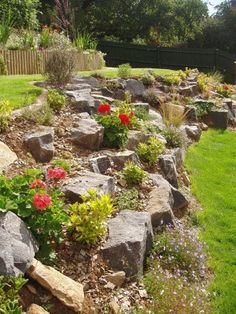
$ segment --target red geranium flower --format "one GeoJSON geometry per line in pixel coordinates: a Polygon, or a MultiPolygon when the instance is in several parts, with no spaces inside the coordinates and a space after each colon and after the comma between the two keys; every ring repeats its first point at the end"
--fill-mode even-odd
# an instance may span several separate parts
{"type": "Polygon", "coordinates": [[[223,86],[224,90],[229,90],[230,89],[228,85],[225,85],[223,86]]]}
{"type": "Polygon", "coordinates": [[[110,113],[111,109],[111,106],[108,104],[104,103],[104,104],[99,105],[98,110],[99,113],[110,113]]]}
{"type": "Polygon", "coordinates": [[[42,211],[47,208],[47,207],[51,205],[52,201],[52,199],[48,194],[44,194],[36,193],[33,198],[33,203],[34,207],[40,211],[42,211]]]}
{"type": "Polygon", "coordinates": [[[122,124],[127,125],[130,123],[130,117],[126,114],[119,114],[119,116],[118,116],[122,124]]]}
{"type": "Polygon", "coordinates": [[[48,168],[47,174],[49,179],[63,179],[67,176],[67,172],[62,168],[50,168],[49,170],[48,168]]]}
{"type": "Polygon", "coordinates": [[[30,186],[31,189],[41,188],[42,189],[46,189],[46,183],[39,179],[37,179],[31,183],[30,186]]]}

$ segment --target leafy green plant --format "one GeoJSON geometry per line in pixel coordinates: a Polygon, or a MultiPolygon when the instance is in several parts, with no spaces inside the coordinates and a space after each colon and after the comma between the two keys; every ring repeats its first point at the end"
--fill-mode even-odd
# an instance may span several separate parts
{"type": "Polygon", "coordinates": [[[114,148],[118,148],[123,147],[126,143],[128,139],[128,127],[124,124],[122,124],[120,120],[115,114],[110,114],[112,115],[98,115],[97,114],[96,119],[100,125],[101,124],[104,128],[104,145],[108,147],[114,148]]]}
{"type": "Polygon", "coordinates": [[[83,201],[81,204],[77,203],[71,205],[69,209],[71,213],[69,228],[69,230],[74,238],[78,241],[84,242],[89,244],[93,244],[97,242],[98,238],[104,235],[106,231],[105,221],[112,212],[113,211],[113,207],[110,195],[105,195],[97,196],[97,192],[94,188],[87,191],[87,194],[82,196],[83,201]]]}
{"type": "Polygon", "coordinates": [[[220,84],[222,85],[218,85],[216,89],[216,92],[222,96],[226,98],[229,98],[231,95],[233,91],[233,89],[231,85],[225,84],[220,84]]]}
{"type": "Polygon", "coordinates": [[[173,85],[179,85],[181,81],[181,74],[180,76],[178,72],[177,74],[166,75],[165,78],[165,83],[170,86],[173,85]]]}
{"type": "Polygon", "coordinates": [[[40,35],[40,47],[46,49],[47,47],[48,49],[51,44],[51,40],[50,27],[49,29],[46,25],[46,27],[43,27],[43,28],[40,35]]]}
{"type": "Polygon", "coordinates": [[[137,148],[137,153],[141,160],[147,163],[151,166],[155,165],[155,164],[157,161],[158,156],[163,152],[164,148],[164,144],[158,139],[154,137],[150,137],[147,143],[140,143],[137,148]]]}
{"type": "Polygon", "coordinates": [[[27,280],[20,276],[18,277],[0,276],[0,313],[5,314],[21,314],[22,312],[22,308],[19,301],[20,297],[19,298],[19,293],[24,284],[28,281],[27,280]]]}
{"type": "Polygon", "coordinates": [[[132,185],[141,184],[146,176],[146,172],[140,167],[133,162],[130,161],[126,163],[123,169],[120,173],[120,176],[126,181],[128,185],[132,185]]]}
{"type": "Polygon", "coordinates": [[[77,32],[76,37],[73,42],[74,46],[79,50],[87,50],[91,49],[92,50],[96,50],[98,43],[96,39],[92,36],[92,34],[85,32],[86,33],[81,33],[77,32]]]}
{"type": "Polygon", "coordinates": [[[140,119],[144,121],[148,121],[151,120],[151,117],[145,108],[136,106],[135,108],[134,106],[135,116],[139,119],[140,119]]]}
{"type": "Polygon", "coordinates": [[[53,185],[48,186],[41,180],[42,174],[40,170],[36,169],[30,169],[23,175],[15,176],[11,179],[4,176],[0,176],[0,212],[12,211],[24,220],[41,246],[42,249],[50,248],[51,242],[60,242],[64,237],[62,229],[62,225],[68,221],[68,217],[64,210],[64,203],[61,201],[62,193],[56,190],[53,185]],[[35,195],[46,196],[45,201],[48,201],[48,206],[38,208],[38,198],[35,199],[35,195]]]}
{"type": "Polygon", "coordinates": [[[7,73],[7,69],[5,61],[3,56],[1,54],[0,56],[0,75],[6,75],[7,73]]]}
{"type": "Polygon", "coordinates": [[[10,10],[8,12],[4,12],[0,21],[0,44],[1,44],[5,45],[7,41],[13,30],[14,24],[14,19],[12,14],[10,10]]]}
{"type": "Polygon", "coordinates": [[[71,164],[67,161],[63,159],[56,159],[52,161],[51,164],[56,167],[63,168],[68,174],[71,170],[71,164]]]}
{"type": "MultiPolygon", "coordinates": [[[[36,110],[36,116],[32,118],[35,119],[36,123],[41,124],[39,125],[44,125],[48,126],[52,125],[53,121],[53,112],[49,105],[46,102],[40,109],[36,110]]],[[[33,112],[32,112],[33,114],[35,113],[33,112]]]]}
{"type": "Polygon", "coordinates": [[[118,66],[118,77],[125,79],[126,79],[131,76],[131,72],[132,66],[131,68],[130,64],[126,63],[127,64],[122,64],[118,66]]]}
{"type": "Polygon", "coordinates": [[[155,82],[155,77],[148,71],[147,71],[142,75],[141,79],[144,85],[145,85],[149,86],[154,84],[155,82]]]}
{"type": "Polygon", "coordinates": [[[119,210],[137,210],[139,206],[139,194],[137,189],[136,188],[132,188],[132,189],[125,190],[121,192],[116,196],[115,201],[114,203],[116,208],[119,210]]]}
{"type": "Polygon", "coordinates": [[[12,112],[12,107],[9,101],[1,100],[0,101],[0,131],[5,131],[8,126],[10,117],[12,112]]]}
{"type": "Polygon", "coordinates": [[[180,130],[176,128],[172,127],[169,127],[162,131],[163,136],[164,136],[167,142],[166,146],[169,148],[173,148],[182,147],[184,143],[184,139],[182,134],[180,130]]]}
{"type": "Polygon", "coordinates": [[[23,42],[21,37],[17,33],[13,32],[14,33],[11,33],[7,41],[5,46],[6,46],[7,49],[12,50],[19,50],[24,48],[23,46],[23,42]]]}
{"type": "Polygon", "coordinates": [[[49,89],[47,97],[47,102],[50,107],[51,108],[56,111],[60,111],[65,105],[66,101],[66,97],[60,92],[55,89],[49,89]]]}
{"type": "Polygon", "coordinates": [[[206,114],[211,111],[214,107],[215,106],[213,102],[205,101],[194,102],[194,107],[196,108],[197,116],[201,117],[202,116],[205,114],[206,114]]]}
{"type": "Polygon", "coordinates": [[[160,98],[156,93],[154,89],[148,89],[144,94],[144,101],[146,101],[151,106],[155,108],[158,108],[161,103],[161,99],[160,98]]]}

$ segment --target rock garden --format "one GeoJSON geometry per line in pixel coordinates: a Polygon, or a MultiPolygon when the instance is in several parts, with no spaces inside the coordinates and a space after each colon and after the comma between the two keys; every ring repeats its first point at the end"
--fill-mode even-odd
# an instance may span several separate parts
{"type": "Polygon", "coordinates": [[[189,178],[183,164],[186,152],[189,146],[200,140],[202,133],[210,127],[222,129],[234,128],[236,123],[235,114],[234,87],[220,82],[220,74],[205,75],[197,70],[174,71],[170,75],[158,76],[146,69],[141,77],[131,77],[129,65],[121,65],[118,70],[117,78],[107,79],[97,73],[86,78],[67,71],[69,56],[59,57],[67,62],[55,65],[59,52],[55,52],[48,61],[45,71],[45,80],[36,84],[45,90],[38,103],[11,112],[7,109],[0,112],[0,236],[0,271],[3,290],[0,301],[5,307],[2,313],[51,313],[55,314],[86,313],[210,313],[209,296],[207,289],[213,273],[207,268],[204,244],[199,241],[197,228],[193,222],[194,213],[201,208],[191,193],[189,178]]]}

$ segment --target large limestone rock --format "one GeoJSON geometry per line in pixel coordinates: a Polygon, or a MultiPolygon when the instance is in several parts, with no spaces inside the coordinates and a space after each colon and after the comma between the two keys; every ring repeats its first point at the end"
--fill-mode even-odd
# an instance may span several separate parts
{"type": "Polygon", "coordinates": [[[27,313],[28,314],[48,314],[50,313],[40,306],[36,304],[30,304],[32,305],[28,308],[27,313]]]}
{"type": "Polygon", "coordinates": [[[71,178],[67,181],[63,187],[63,193],[64,191],[66,197],[72,202],[79,202],[82,200],[81,197],[84,193],[85,195],[89,189],[93,188],[97,190],[98,195],[107,194],[113,195],[115,191],[115,183],[113,178],[112,177],[87,171],[83,171],[78,177],[71,178]]]}
{"type": "Polygon", "coordinates": [[[90,92],[85,91],[82,91],[78,92],[74,92],[72,97],[71,98],[71,102],[74,108],[79,112],[86,112],[90,114],[94,112],[95,108],[95,101],[93,97],[91,96],[90,92]]]}
{"type": "Polygon", "coordinates": [[[100,84],[98,80],[99,79],[97,79],[93,77],[76,77],[72,79],[72,84],[76,84],[80,85],[85,84],[89,85],[92,88],[98,88],[100,84]]]}
{"type": "Polygon", "coordinates": [[[133,79],[129,79],[125,81],[127,82],[126,83],[125,90],[129,92],[133,97],[138,97],[143,95],[145,91],[145,87],[144,84],[140,81],[133,79]]]}
{"type": "Polygon", "coordinates": [[[172,156],[170,155],[162,155],[160,156],[159,157],[159,164],[164,177],[168,182],[176,188],[178,188],[178,177],[175,162],[172,156]]]}
{"type": "Polygon", "coordinates": [[[0,270],[0,275],[18,276],[20,274],[25,273],[25,272],[31,264],[33,260],[35,254],[38,250],[38,246],[36,242],[25,224],[18,216],[11,212],[5,213],[0,213],[0,270]]]}
{"type": "Polygon", "coordinates": [[[100,156],[92,158],[89,160],[91,169],[96,173],[104,174],[111,166],[110,159],[109,160],[108,156],[100,156]]]}
{"type": "Polygon", "coordinates": [[[125,146],[126,149],[131,150],[135,150],[137,147],[139,143],[146,143],[150,136],[141,131],[135,130],[130,130],[128,136],[128,140],[125,146]]]}
{"type": "Polygon", "coordinates": [[[54,147],[53,143],[54,139],[54,130],[52,127],[40,126],[42,127],[38,128],[35,132],[27,134],[24,138],[24,143],[25,145],[32,155],[37,162],[48,162],[53,158],[54,154],[54,147]]]}
{"type": "Polygon", "coordinates": [[[45,288],[47,289],[64,304],[75,311],[77,313],[81,313],[82,308],[84,300],[84,296],[83,285],[79,283],[64,275],[50,266],[45,266],[40,261],[34,260],[31,267],[27,270],[27,275],[35,280],[45,288]]]}
{"type": "Polygon", "coordinates": [[[139,164],[140,163],[139,159],[137,155],[134,151],[126,150],[125,151],[117,152],[118,153],[109,154],[110,159],[111,159],[114,164],[116,169],[119,170],[123,169],[125,163],[129,161],[135,163],[135,164],[139,164]]]}
{"type": "Polygon", "coordinates": [[[114,270],[123,271],[125,272],[127,276],[142,276],[145,259],[152,245],[153,233],[151,222],[151,218],[149,213],[124,210],[119,213],[116,217],[109,220],[108,223],[109,235],[102,251],[103,256],[114,270]]]}
{"type": "Polygon", "coordinates": [[[180,128],[183,130],[184,130],[188,138],[194,141],[199,141],[199,140],[201,136],[202,132],[201,128],[197,125],[186,125],[180,128]]]}
{"type": "Polygon", "coordinates": [[[86,148],[92,150],[98,150],[103,142],[104,130],[103,126],[99,125],[95,120],[91,119],[80,119],[78,127],[72,129],[71,132],[71,137],[73,142],[84,148],[86,148]]]}
{"type": "Polygon", "coordinates": [[[2,142],[0,142],[0,174],[1,174],[3,170],[4,170],[13,163],[17,160],[17,155],[12,151],[10,149],[7,145],[2,142]]]}

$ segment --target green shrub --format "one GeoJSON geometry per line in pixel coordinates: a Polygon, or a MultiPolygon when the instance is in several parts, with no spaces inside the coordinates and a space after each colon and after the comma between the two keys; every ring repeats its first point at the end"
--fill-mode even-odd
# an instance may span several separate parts
{"type": "Polygon", "coordinates": [[[178,74],[172,74],[170,75],[166,75],[165,78],[165,82],[166,84],[171,86],[172,85],[179,85],[181,81],[181,76],[178,74]]]}
{"type": "Polygon", "coordinates": [[[86,242],[84,243],[92,244],[96,243],[99,237],[103,236],[106,232],[105,222],[108,217],[113,211],[113,207],[111,199],[109,195],[101,195],[99,198],[95,189],[89,189],[86,195],[82,195],[83,203],[76,203],[71,205],[69,209],[72,214],[70,220],[69,230],[77,241],[86,242]]]}
{"type": "Polygon", "coordinates": [[[141,78],[144,85],[145,85],[149,86],[154,84],[155,82],[155,77],[148,71],[146,71],[142,76],[141,78]]]}
{"type": "Polygon", "coordinates": [[[137,189],[136,188],[132,188],[132,189],[125,190],[119,193],[115,199],[115,207],[119,210],[137,210],[139,206],[139,194],[137,189]]]}
{"type": "Polygon", "coordinates": [[[7,129],[9,122],[10,117],[12,112],[12,107],[9,101],[1,100],[0,101],[0,131],[5,131],[7,129]]]}
{"type": "Polygon", "coordinates": [[[49,47],[51,44],[51,39],[50,28],[46,27],[43,27],[43,28],[40,35],[40,47],[45,49],[49,48],[49,47]]]}
{"type": "Polygon", "coordinates": [[[130,64],[126,63],[128,64],[123,64],[118,66],[118,77],[125,79],[126,79],[131,76],[131,72],[132,66],[131,68],[130,64]]]}
{"type": "Polygon", "coordinates": [[[62,168],[67,172],[69,173],[71,170],[71,164],[67,161],[63,159],[56,159],[52,161],[51,164],[56,167],[62,168]]]}
{"type": "Polygon", "coordinates": [[[150,137],[147,144],[145,143],[140,143],[137,148],[137,153],[141,160],[147,163],[151,166],[155,165],[155,164],[157,161],[158,156],[163,152],[164,148],[164,144],[158,139],[154,137],[150,137]]]}
{"type": "Polygon", "coordinates": [[[19,293],[24,284],[28,281],[27,280],[21,277],[0,276],[0,313],[5,314],[21,314],[22,312],[22,308],[19,301],[20,300],[19,293]]]}
{"type": "Polygon", "coordinates": [[[197,116],[200,117],[204,115],[205,114],[209,113],[214,107],[215,106],[213,102],[205,101],[194,102],[194,107],[196,108],[197,116]]]}
{"type": "Polygon", "coordinates": [[[144,101],[146,101],[151,106],[155,108],[158,108],[161,103],[161,101],[159,97],[153,89],[149,89],[145,92],[144,97],[144,101]]]}
{"type": "Polygon", "coordinates": [[[96,39],[91,34],[84,32],[86,33],[77,33],[73,43],[75,47],[79,50],[96,50],[97,48],[98,43],[96,39]]]}
{"type": "Polygon", "coordinates": [[[7,69],[5,61],[2,55],[0,55],[0,75],[7,75],[7,69]]]}
{"type": "Polygon", "coordinates": [[[120,173],[121,176],[127,183],[129,185],[141,184],[144,179],[146,176],[146,172],[140,167],[134,163],[129,161],[129,162],[126,163],[124,168],[120,173]]]}
{"type": "MultiPolygon", "coordinates": [[[[53,112],[52,110],[46,102],[40,109],[36,110],[35,115],[36,113],[36,116],[32,118],[35,119],[36,123],[40,124],[41,125],[49,126],[53,124],[53,112]]],[[[35,113],[33,112],[32,112],[33,114],[35,113]]]]}
{"type": "Polygon", "coordinates": [[[45,63],[44,75],[46,76],[48,81],[56,86],[63,86],[68,83],[71,79],[76,69],[76,56],[74,52],[70,50],[61,49],[63,50],[56,49],[58,50],[53,50],[48,58],[45,63]]]}
{"type": "Polygon", "coordinates": [[[104,145],[108,147],[114,148],[118,148],[123,147],[126,143],[128,139],[128,128],[126,125],[122,124],[120,120],[117,116],[112,114],[113,115],[98,115],[97,114],[96,119],[100,125],[101,124],[104,128],[104,145]]]}
{"type": "Polygon", "coordinates": [[[151,120],[151,118],[149,114],[145,108],[136,106],[135,108],[134,106],[135,112],[135,116],[139,119],[144,120],[142,121],[147,121],[151,120]]]}
{"type": "Polygon", "coordinates": [[[169,148],[173,148],[182,147],[184,143],[184,139],[182,134],[180,130],[176,128],[172,127],[169,127],[162,132],[162,133],[165,138],[167,142],[166,146],[169,148]]]}
{"type": "Polygon", "coordinates": [[[55,89],[50,89],[48,92],[47,98],[47,102],[50,107],[51,108],[56,111],[60,111],[65,105],[66,101],[66,97],[61,93],[55,89]]]}

